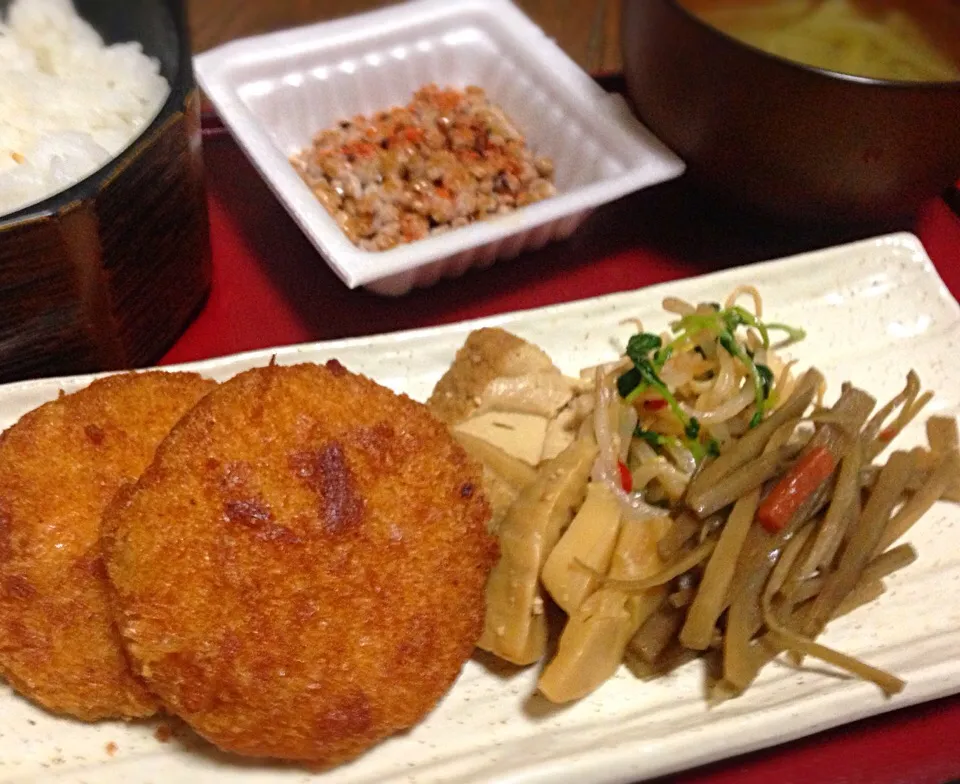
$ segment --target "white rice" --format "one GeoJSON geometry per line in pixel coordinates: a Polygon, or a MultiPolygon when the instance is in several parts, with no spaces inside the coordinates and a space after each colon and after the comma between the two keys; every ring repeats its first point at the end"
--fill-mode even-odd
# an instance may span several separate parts
{"type": "Polygon", "coordinates": [[[93,28],[79,17],[70,0],[14,0],[5,19],[0,18],[0,216],[25,207],[71,186],[119,154],[153,120],[169,93],[169,85],[159,72],[159,62],[145,55],[139,42],[106,45],[93,28]]]}

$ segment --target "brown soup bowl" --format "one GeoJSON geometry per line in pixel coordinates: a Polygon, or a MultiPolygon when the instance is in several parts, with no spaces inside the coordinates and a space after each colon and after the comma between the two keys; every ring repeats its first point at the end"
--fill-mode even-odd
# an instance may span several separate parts
{"type": "MultiPolygon", "coordinates": [[[[136,367],[154,362],[169,348],[202,305],[212,279],[209,236],[203,181],[198,92],[193,77],[190,47],[183,0],[74,0],[78,13],[98,30],[107,43],[139,40],[146,54],[158,59],[172,92],[147,129],[113,160],[75,185],[43,201],[0,217],[0,381],[136,367]]],[[[5,11],[10,0],[0,0],[0,11],[5,11]]]]}
{"type": "Polygon", "coordinates": [[[910,217],[924,201],[942,192],[960,177],[960,82],[933,83],[880,81],[809,67],[770,55],[721,33],[671,0],[622,0],[622,45],[628,95],[639,118],[687,162],[689,178],[728,202],[792,222],[847,225],[880,225],[910,217]]]}

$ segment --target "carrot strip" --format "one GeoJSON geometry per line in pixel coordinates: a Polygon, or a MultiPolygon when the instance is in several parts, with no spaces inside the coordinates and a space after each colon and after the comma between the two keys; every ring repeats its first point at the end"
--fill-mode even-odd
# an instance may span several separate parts
{"type": "Polygon", "coordinates": [[[788,470],[784,476],[773,488],[758,508],[756,518],[767,531],[774,532],[782,530],[789,522],[793,515],[805,500],[816,491],[823,481],[830,477],[837,467],[836,460],[828,448],[820,446],[812,449],[798,459],[788,470]]]}

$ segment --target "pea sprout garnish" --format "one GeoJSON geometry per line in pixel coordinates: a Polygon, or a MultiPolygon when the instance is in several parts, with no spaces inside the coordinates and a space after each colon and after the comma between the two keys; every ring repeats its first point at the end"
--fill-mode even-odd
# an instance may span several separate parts
{"type": "Polygon", "coordinates": [[[686,446],[698,461],[708,454],[715,454],[720,450],[713,438],[704,443],[697,418],[687,414],[659,375],[667,360],[681,349],[692,349],[704,356],[704,337],[712,337],[721,349],[740,362],[749,375],[754,390],[754,410],[749,423],[750,428],[757,426],[774,403],[774,373],[765,363],[755,360],[755,354],[737,334],[740,328],[754,329],[764,350],[771,347],[771,332],[787,333],[781,347],[805,338],[804,330],[780,323],[766,323],[740,305],[723,308],[718,304],[711,304],[711,312],[698,312],[685,315],[669,325],[674,336],[665,346],[660,336],[645,332],[634,335],[629,339],[625,353],[634,366],[617,378],[617,390],[625,403],[632,403],[647,390],[652,390],[660,396],[683,427],[684,439],[658,435],[639,426],[634,435],[659,448],[673,444],[686,446]]]}

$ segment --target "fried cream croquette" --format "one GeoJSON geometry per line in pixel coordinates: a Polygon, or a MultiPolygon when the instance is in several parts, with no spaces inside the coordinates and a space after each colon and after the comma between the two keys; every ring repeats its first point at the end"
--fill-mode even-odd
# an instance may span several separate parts
{"type": "Polygon", "coordinates": [[[135,481],[153,458],[153,451],[177,420],[216,384],[195,374],[151,372],[122,374],[95,381],[81,391],[60,397],[26,414],[0,437],[0,673],[17,691],[50,711],[90,721],[117,717],[130,718],[151,716],[157,709],[157,701],[128,667],[112,618],[100,548],[100,515],[122,483],[135,481]]]}
{"type": "Polygon", "coordinates": [[[498,551],[486,528],[489,510],[481,491],[479,469],[425,407],[332,363],[322,365],[271,366],[245,372],[222,384],[181,421],[159,447],[155,460],[132,491],[121,494],[104,519],[104,549],[118,609],[118,624],[136,670],[167,707],[219,748],[244,755],[307,761],[322,767],[350,760],[387,736],[418,723],[454,682],[483,630],[485,583],[498,551]]]}

